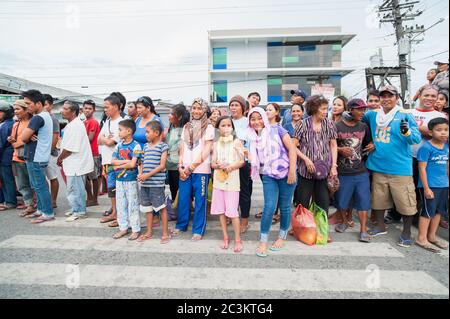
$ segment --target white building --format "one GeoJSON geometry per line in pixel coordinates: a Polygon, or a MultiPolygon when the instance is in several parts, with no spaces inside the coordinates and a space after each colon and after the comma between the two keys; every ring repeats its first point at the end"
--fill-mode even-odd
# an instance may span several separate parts
{"type": "Polygon", "coordinates": [[[342,33],[340,27],[253,29],[245,30],[219,30],[209,31],[209,84],[210,101],[213,105],[220,106],[227,105],[230,98],[237,94],[247,97],[248,93],[256,91],[262,96],[261,105],[271,102],[276,102],[282,105],[290,104],[291,90],[300,89],[310,95],[313,87],[323,89],[336,95],[340,94],[341,88],[341,78],[355,70],[342,67],[342,48],[356,35],[342,33]]]}

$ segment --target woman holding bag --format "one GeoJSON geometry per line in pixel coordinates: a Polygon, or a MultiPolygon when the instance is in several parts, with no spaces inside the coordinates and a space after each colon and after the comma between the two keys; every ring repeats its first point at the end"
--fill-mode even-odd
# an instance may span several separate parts
{"type": "Polygon", "coordinates": [[[330,202],[327,180],[328,177],[333,178],[337,176],[337,133],[335,124],[327,118],[328,100],[322,96],[315,95],[308,98],[306,105],[307,111],[310,117],[299,123],[295,129],[295,137],[299,143],[299,150],[297,154],[300,158],[299,171],[301,187],[297,189],[297,199],[302,206],[309,208],[313,197],[317,205],[328,213],[330,202]]]}
{"type": "Polygon", "coordinates": [[[25,104],[24,100],[18,100],[13,103],[14,113],[18,120],[13,126],[11,136],[7,139],[12,145],[14,149],[13,158],[13,168],[18,190],[22,194],[26,210],[22,212],[19,216],[24,217],[28,215],[31,215],[35,212],[33,198],[33,192],[29,180],[28,172],[25,161],[23,157],[24,153],[24,144],[22,140],[22,133],[24,129],[28,127],[29,121],[32,116],[28,111],[27,103],[25,104]]]}

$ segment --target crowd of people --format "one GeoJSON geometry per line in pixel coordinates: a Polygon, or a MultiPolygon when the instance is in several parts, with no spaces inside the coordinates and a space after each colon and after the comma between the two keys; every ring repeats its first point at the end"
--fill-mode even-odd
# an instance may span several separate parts
{"type": "Polygon", "coordinates": [[[254,216],[261,219],[259,242],[256,254],[266,258],[268,251],[281,251],[290,232],[291,211],[299,204],[308,209],[313,202],[327,213],[332,205],[338,210],[330,219],[339,234],[354,226],[352,211],[356,209],[360,222],[359,241],[369,243],[376,237],[387,233],[386,223],[399,216],[404,224],[398,244],[404,248],[412,245],[411,227],[416,222],[420,232],[414,243],[432,253],[449,247],[435,236],[440,226],[448,228],[448,62],[438,62],[439,69],[428,73],[429,83],[421,87],[415,98],[419,104],[412,110],[402,109],[398,88],[389,85],[368,93],[366,100],[338,96],[331,103],[321,95],[308,96],[301,90],[292,91],[291,106],[283,113],[282,107],[275,102],[261,108],[261,95],[254,91],[245,98],[239,95],[230,99],[228,108],[210,108],[207,102],[200,98],[194,100],[189,107],[180,104],[173,107],[169,116],[170,125],[166,127],[157,113],[151,97],[144,96],[128,104],[122,93],[114,92],[103,100],[104,117],[98,122],[94,116],[97,105],[90,99],[81,105],[69,100],[64,102],[60,115],[68,122],[61,132],[58,121],[52,113],[53,98],[36,90],[26,91],[12,106],[5,102],[0,103],[0,210],[22,209],[20,216],[36,224],[54,221],[59,186],[58,175],[62,173],[71,210],[65,214],[67,223],[86,218],[87,207],[98,205],[98,196],[106,192],[112,205],[100,221],[118,229],[113,238],[118,239],[123,237],[140,242],[152,239],[154,223],[162,222],[161,245],[189,230],[192,209],[192,241],[201,241],[207,229],[207,214],[218,216],[223,233],[222,249],[228,249],[231,241],[227,226],[232,225],[235,253],[244,250],[241,234],[248,232],[254,180],[262,180],[264,200],[263,210],[254,216]],[[171,199],[178,202],[175,229],[169,229],[168,199],[164,192],[168,184],[171,199]],[[278,237],[269,245],[271,226],[279,222],[278,237]],[[146,231],[141,231],[141,213],[146,215],[146,231]],[[212,186],[211,206],[208,200],[210,182],[212,186]],[[23,203],[17,201],[17,192],[22,196],[23,203]],[[389,210],[391,218],[385,216],[389,210]]]}

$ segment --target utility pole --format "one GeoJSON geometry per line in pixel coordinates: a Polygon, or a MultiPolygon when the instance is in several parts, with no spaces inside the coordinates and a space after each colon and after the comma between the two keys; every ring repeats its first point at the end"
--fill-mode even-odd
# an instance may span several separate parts
{"type": "Polygon", "coordinates": [[[411,21],[422,14],[424,11],[413,11],[416,4],[420,3],[420,1],[410,1],[406,0],[403,4],[398,0],[385,0],[378,10],[379,13],[382,17],[379,23],[392,23],[394,27],[397,41],[396,44],[398,47],[398,53],[399,67],[408,69],[408,73],[400,76],[401,81],[403,101],[406,103],[411,91],[411,80],[410,69],[411,67],[408,62],[408,58],[411,54],[411,47],[414,42],[412,40],[414,34],[423,33],[424,29],[424,26],[408,27],[404,27],[402,22],[411,21]]]}

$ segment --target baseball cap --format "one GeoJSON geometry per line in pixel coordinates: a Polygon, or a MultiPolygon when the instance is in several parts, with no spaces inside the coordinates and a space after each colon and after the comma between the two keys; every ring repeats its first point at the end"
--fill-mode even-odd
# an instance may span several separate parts
{"type": "Polygon", "coordinates": [[[291,90],[291,95],[295,95],[300,96],[305,100],[307,99],[307,95],[304,91],[300,90],[291,90]]]}
{"type": "Polygon", "coordinates": [[[348,103],[347,105],[348,109],[359,109],[368,108],[368,107],[364,100],[358,98],[356,99],[351,99],[348,103]]]}
{"type": "Polygon", "coordinates": [[[382,87],[379,92],[380,94],[380,95],[386,92],[390,93],[394,95],[398,95],[398,91],[396,87],[392,85],[389,85],[382,87]]]}
{"type": "Polygon", "coordinates": [[[438,65],[449,64],[449,60],[447,58],[447,62],[437,61],[434,62],[434,65],[438,65]]]}

